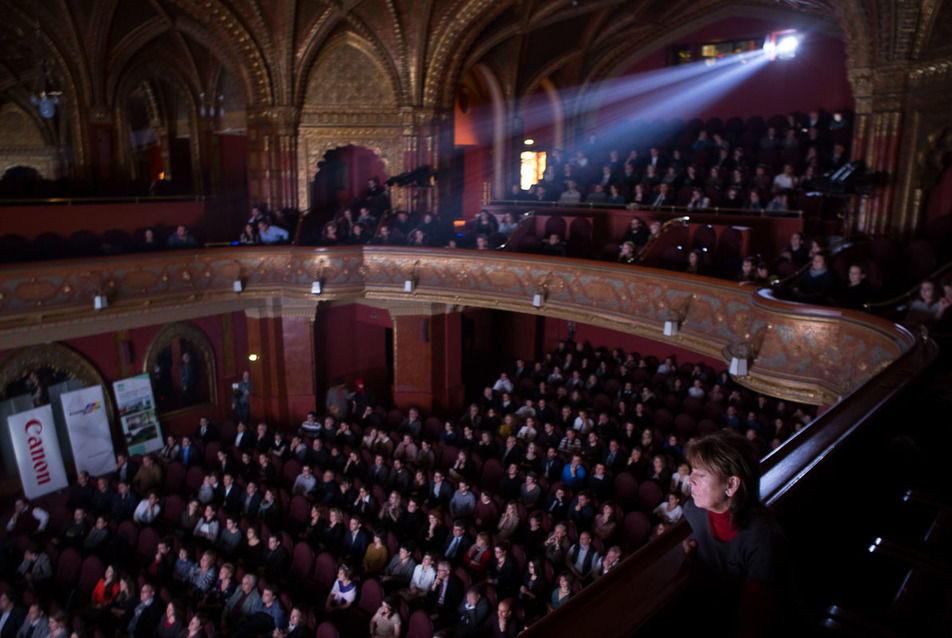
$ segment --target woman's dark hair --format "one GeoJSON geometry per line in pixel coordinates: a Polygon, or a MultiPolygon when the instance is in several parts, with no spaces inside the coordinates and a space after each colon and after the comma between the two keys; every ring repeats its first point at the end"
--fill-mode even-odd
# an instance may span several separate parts
{"type": "Polygon", "coordinates": [[[700,467],[712,473],[724,481],[733,476],[738,477],[740,481],[737,489],[730,499],[729,511],[732,526],[739,530],[746,526],[752,512],[763,508],[760,498],[760,464],[757,452],[752,442],[731,430],[723,429],[693,441],[686,452],[686,457],[692,468],[700,467]]]}

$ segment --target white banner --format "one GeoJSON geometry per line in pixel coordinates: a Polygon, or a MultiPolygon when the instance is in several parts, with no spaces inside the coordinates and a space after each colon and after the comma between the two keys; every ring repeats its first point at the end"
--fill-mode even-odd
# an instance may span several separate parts
{"type": "Polygon", "coordinates": [[[102,387],[98,385],[61,394],[64,416],[77,472],[86,471],[94,478],[113,472],[116,468],[116,461],[102,387]]]}
{"type": "Polygon", "coordinates": [[[118,411],[125,436],[129,454],[145,454],[162,449],[164,445],[159,424],[156,416],[155,403],[148,373],[137,376],[114,382],[114,391],[116,398],[118,411]]]}
{"type": "Polygon", "coordinates": [[[10,429],[11,439],[20,472],[24,494],[29,500],[67,487],[68,482],[57,437],[52,408],[48,404],[38,408],[8,416],[7,421],[10,429]]]}

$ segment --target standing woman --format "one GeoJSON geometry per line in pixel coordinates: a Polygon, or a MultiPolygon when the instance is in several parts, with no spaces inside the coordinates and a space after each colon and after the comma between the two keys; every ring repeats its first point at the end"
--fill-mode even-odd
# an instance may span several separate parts
{"type": "Polygon", "coordinates": [[[692,498],[684,505],[684,515],[694,531],[694,537],[684,542],[685,553],[697,555],[703,591],[699,597],[706,607],[698,617],[706,617],[706,626],[715,626],[740,636],[774,635],[781,629],[793,630],[788,618],[780,619],[779,602],[790,603],[788,558],[783,533],[769,515],[759,498],[760,466],[757,452],[751,442],[732,431],[722,430],[694,441],[687,451],[687,459],[693,469],[689,480],[692,498]]]}

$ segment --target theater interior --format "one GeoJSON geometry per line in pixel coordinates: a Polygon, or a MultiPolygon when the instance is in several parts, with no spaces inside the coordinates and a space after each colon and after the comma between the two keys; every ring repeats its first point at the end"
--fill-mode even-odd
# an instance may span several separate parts
{"type": "MultiPolygon", "coordinates": [[[[191,401],[156,398],[163,433],[188,436],[202,415],[221,423],[233,421],[232,388],[250,371],[252,419],[291,433],[312,409],[322,414],[326,389],[361,378],[386,408],[454,419],[515,359],[540,360],[565,339],[702,364],[718,372],[743,363],[734,381],[749,391],[815,408],[817,418],[762,460],[761,495],[789,537],[804,605],[818,634],[866,636],[873,626],[903,636],[904,618],[928,614],[918,627],[949,627],[949,487],[942,473],[952,386],[943,335],[902,324],[902,311],[924,278],[948,278],[952,242],[952,3],[946,0],[439,0],[418,3],[390,0],[0,0],[0,384],[3,402],[32,392],[30,372],[105,388],[193,353],[199,375],[191,401]],[[801,197],[791,214],[774,216],[730,209],[686,212],[683,202],[643,209],[513,199],[511,185],[541,182],[545,160],[578,148],[595,157],[680,148],[710,166],[716,157],[691,147],[702,129],[758,152],[767,127],[789,128],[805,140],[815,111],[850,159],[813,197],[801,197]],[[876,267],[877,281],[893,284],[887,302],[858,310],[796,301],[762,287],[672,267],[704,234],[723,235],[737,235],[740,257],[778,258],[793,233],[836,238],[876,267]],[[318,245],[321,229],[346,207],[362,204],[372,177],[389,185],[382,211],[435,212],[454,245],[318,245]],[[284,212],[291,221],[289,246],[238,245],[253,205],[284,212]],[[665,235],[638,264],[617,262],[618,241],[634,215],[665,224],[665,235]],[[513,211],[521,222],[514,238],[483,253],[465,245],[478,212],[485,209],[496,218],[513,211]],[[198,241],[186,249],[138,251],[149,228],[162,246],[184,224],[198,241]],[[556,222],[568,229],[568,256],[550,256],[540,249],[556,222]],[[792,58],[763,47],[793,33],[800,40],[792,58]],[[889,261],[875,261],[886,245],[889,261]]],[[[525,636],[669,634],[694,603],[681,545],[691,530],[683,523],[627,555],[620,566],[526,629],[525,636]]],[[[22,489],[16,461],[4,430],[0,493],[11,500],[22,489]]],[[[105,393],[117,452],[126,446],[111,391],[105,393]]]]}

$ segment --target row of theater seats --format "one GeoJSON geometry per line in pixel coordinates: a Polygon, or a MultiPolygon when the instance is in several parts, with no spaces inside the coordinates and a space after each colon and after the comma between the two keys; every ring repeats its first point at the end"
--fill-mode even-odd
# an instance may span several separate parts
{"type": "MultiPolygon", "coordinates": [[[[279,527],[244,521],[242,525],[257,524],[264,539],[274,533],[293,558],[282,598],[286,608],[293,602],[321,600],[321,595],[328,590],[336,572],[337,558],[325,552],[318,552],[306,542],[293,542],[292,537],[306,519],[310,505],[301,497],[289,497],[288,492],[301,465],[292,459],[284,461],[276,472],[275,488],[281,495],[283,521],[279,527]]],[[[652,373],[658,361],[651,359],[647,368],[635,368],[626,379],[650,387],[659,397],[648,402],[651,408],[647,416],[653,446],[660,446],[662,440],[673,434],[683,441],[695,434],[704,434],[717,428],[727,407],[729,387],[716,399],[705,401],[675,394],[670,383],[678,376],[687,377],[696,372],[691,363],[682,363],[675,373],[652,373]]],[[[127,559],[129,564],[147,564],[162,533],[175,532],[185,505],[183,496],[196,492],[206,472],[217,466],[217,451],[224,449],[234,453],[234,449],[210,441],[202,451],[203,464],[186,470],[178,461],[166,462],[162,519],[152,526],[139,526],[125,521],[115,526],[118,556],[127,559]]],[[[614,494],[621,530],[619,534],[631,552],[641,546],[648,538],[651,509],[658,504],[667,488],[649,480],[640,486],[625,473],[619,473],[615,481],[614,494]]],[[[104,569],[104,558],[83,558],[78,552],[50,547],[56,562],[55,591],[88,593],[104,569]]],[[[378,608],[382,594],[377,580],[364,578],[360,586],[359,602],[353,615],[337,627],[346,636],[356,627],[366,627],[366,619],[378,608]]],[[[622,379],[609,377],[598,391],[582,392],[582,402],[596,410],[618,411],[622,379]]],[[[497,459],[488,459],[477,467],[476,490],[493,489],[502,469],[497,459]]],[[[65,506],[65,493],[59,493],[42,499],[51,514],[50,530],[62,525],[71,517],[65,506]]],[[[405,417],[403,410],[378,408],[367,426],[377,425],[390,430],[396,440],[396,429],[405,417]]],[[[442,430],[442,419],[433,415],[427,421],[422,436],[435,443],[442,430]]],[[[428,636],[433,632],[425,615],[414,621],[411,613],[404,625],[418,625],[419,632],[407,635],[428,636]]],[[[455,459],[455,450],[448,445],[439,456],[438,467],[446,470],[455,459]]],[[[537,387],[532,378],[519,381],[518,393],[528,397],[537,387]]],[[[222,440],[228,441],[234,434],[234,424],[224,423],[221,429],[222,440]]],[[[484,594],[491,600],[496,594],[492,586],[483,586],[484,594]]],[[[21,551],[30,538],[12,539],[21,551]]],[[[513,556],[524,565],[525,554],[514,549],[513,556]]],[[[714,370],[701,366],[699,370],[713,380],[714,370]]],[[[471,582],[466,570],[456,571],[464,582],[471,582]]],[[[396,539],[387,536],[391,552],[396,549],[396,539]]],[[[552,576],[557,573],[555,565],[545,569],[552,576]]],[[[561,487],[553,482],[550,491],[561,487]]],[[[753,394],[746,401],[754,405],[753,394]]],[[[730,395],[731,402],[742,397],[730,395]]],[[[167,589],[159,595],[171,596],[167,589]]],[[[570,528],[571,538],[578,531],[570,528]]],[[[381,503],[385,494],[377,493],[381,503]]]]}
{"type": "Polygon", "coordinates": [[[145,240],[147,228],[141,228],[131,234],[122,230],[114,229],[98,234],[91,231],[78,231],[68,236],[53,232],[41,233],[31,240],[16,234],[8,234],[0,235],[0,262],[8,263],[69,258],[83,258],[166,249],[168,238],[176,231],[175,227],[157,226],[152,228],[155,240],[153,244],[147,244],[145,240]]]}
{"type": "MultiPolygon", "coordinates": [[[[680,119],[665,120],[658,119],[648,122],[640,119],[630,123],[617,125],[613,130],[613,140],[616,136],[630,143],[629,148],[646,148],[656,146],[669,155],[674,148],[689,150],[702,130],[710,135],[719,134],[733,147],[742,146],[748,153],[748,161],[752,160],[759,149],[760,139],[766,134],[768,127],[776,128],[778,137],[782,137],[782,131],[788,127],[788,117],[780,114],[775,114],[766,118],[759,116],[750,116],[745,120],[737,116],[726,118],[712,117],[706,120],[695,118],[685,122],[680,119]]],[[[849,126],[829,131],[824,137],[828,143],[843,144],[848,150],[852,136],[852,130],[849,126]]]]}

